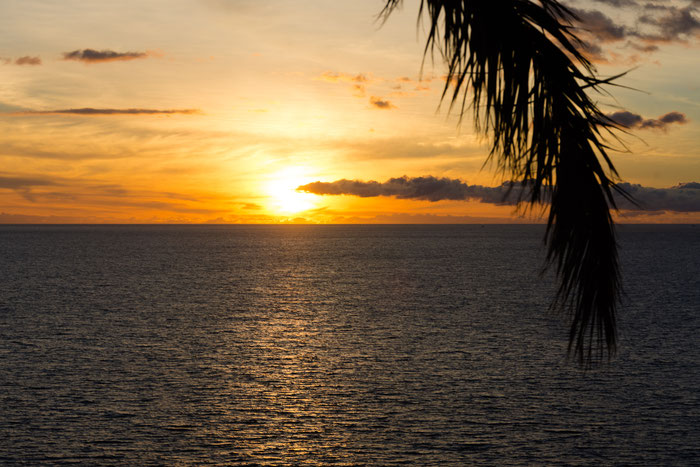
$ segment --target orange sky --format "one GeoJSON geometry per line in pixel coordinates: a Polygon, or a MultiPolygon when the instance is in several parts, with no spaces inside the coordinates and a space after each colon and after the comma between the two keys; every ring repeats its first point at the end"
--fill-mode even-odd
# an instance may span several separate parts
{"type": "MultiPolygon", "coordinates": [[[[533,221],[515,216],[513,207],[470,200],[424,201],[388,197],[320,196],[294,191],[300,184],[343,179],[383,182],[401,176],[458,179],[470,185],[497,186],[503,181],[489,166],[483,167],[488,147],[474,135],[469,118],[458,128],[456,116],[438,109],[444,74],[442,64],[427,62],[420,76],[424,34],[415,28],[418,2],[410,1],[382,27],[375,20],[382,1],[332,2],[325,1],[245,0],[64,1],[8,0],[0,5],[0,222],[178,223],[379,222],[440,223],[533,221]]],[[[654,19],[639,20],[652,11],[640,5],[615,8],[593,1],[577,1],[601,50],[596,58],[601,76],[631,70],[619,83],[642,91],[611,88],[614,98],[600,95],[598,102],[605,113],[624,112],[640,118],[624,139],[630,151],[612,154],[623,181],[649,188],[669,188],[681,183],[700,182],[700,106],[699,13],[690,1],[658,1],[654,19]],[[671,113],[682,115],[675,120],[660,118],[671,113]]],[[[700,204],[693,197],[669,209],[623,213],[623,222],[699,222],[700,204]]]]}

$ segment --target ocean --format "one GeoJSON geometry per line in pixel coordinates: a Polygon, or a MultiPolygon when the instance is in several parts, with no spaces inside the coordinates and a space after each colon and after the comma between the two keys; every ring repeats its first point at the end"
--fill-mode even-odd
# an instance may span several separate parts
{"type": "Polygon", "coordinates": [[[278,465],[699,465],[700,457],[700,228],[692,225],[642,226],[623,225],[618,228],[625,292],[619,318],[620,348],[616,358],[587,372],[566,359],[567,329],[565,318],[547,310],[556,286],[551,273],[540,274],[544,259],[541,225],[383,226],[0,226],[0,464],[185,465],[193,464],[278,465]]]}

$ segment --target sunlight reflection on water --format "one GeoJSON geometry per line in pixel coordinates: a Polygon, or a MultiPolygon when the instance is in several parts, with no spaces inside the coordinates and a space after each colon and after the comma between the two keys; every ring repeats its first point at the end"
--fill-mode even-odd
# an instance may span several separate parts
{"type": "Polygon", "coordinates": [[[191,463],[385,465],[403,463],[429,465],[476,463],[499,464],[691,464],[700,454],[697,444],[700,423],[699,362],[700,240],[690,226],[621,228],[627,296],[622,323],[622,353],[609,366],[584,374],[564,361],[566,331],[559,319],[545,313],[553,285],[536,274],[542,261],[541,226],[448,226],[28,227],[0,227],[0,265],[5,279],[0,284],[0,462],[148,464],[191,463]]]}

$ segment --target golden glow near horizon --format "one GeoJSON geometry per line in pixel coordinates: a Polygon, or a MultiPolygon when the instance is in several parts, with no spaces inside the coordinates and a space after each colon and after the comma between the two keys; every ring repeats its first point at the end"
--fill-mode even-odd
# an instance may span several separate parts
{"type": "MultiPolygon", "coordinates": [[[[386,197],[320,196],[295,191],[300,184],[345,179],[383,182],[394,177],[442,177],[492,187],[503,181],[489,167],[482,168],[488,148],[473,131],[469,117],[458,127],[457,116],[438,109],[445,70],[437,59],[434,65],[428,60],[421,76],[424,33],[415,31],[418,0],[410,0],[381,27],[375,22],[382,1],[334,2],[310,0],[301,8],[294,2],[271,0],[263,2],[223,0],[123,2],[66,0],[60,3],[27,0],[0,2],[0,222],[276,223],[281,222],[519,222],[512,207],[466,200],[425,201],[386,197]]],[[[631,151],[611,154],[624,181],[657,189],[700,180],[700,88],[695,77],[700,74],[698,28],[691,27],[673,38],[647,39],[648,52],[628,44],[636,38],[601,43],[606,55],[596,62],[602,77],[630,71],[619,83],[647,93],[611,87],[614,98],[599,97],[603,112],[627,111],[635,126],[624,139],[631,151]]],[[[624,222],[699,222],[698,212],[622,213],[624,222]]],[[[581,0],[576,8],[599,11],[621,24],[633,24],[639,13],[634,7],[617,8],[591,0],[581,0]]],[[[686,5],[697,19],[699,11],[686,0],[677,0],[653,12],[669,21],[686,5]]]]}

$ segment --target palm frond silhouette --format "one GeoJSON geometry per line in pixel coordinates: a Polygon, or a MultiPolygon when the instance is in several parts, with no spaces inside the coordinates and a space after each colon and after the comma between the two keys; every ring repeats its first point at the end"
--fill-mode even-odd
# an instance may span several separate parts
{"type": "MultiPolygon", "coordinates": [[[[587,93],[613,80],[598,78],[592,65],[580,51],[582,45],[573,28],[574,13],[555,0],[421,0],[419,18],[427,16],[429,26],[424,57],[439,51],[449,70],[441,100],[449,97],[450,109],[458,107],[461,118],[471,108],[477,130],[489,137],[491,142],[490,158],[519,187],[522,201],[535,205],[549,202],[550,206],[545,241],[548,249],[546,266],[555,268],[559,281],[558,291],[552,306],[570,311],[569,351],[584,367],[616,352],[616,313],[621,288],[615,231],[610,209],[616,209],[613,192],[625,193],[615,182],[619,177],[608,154],[603,135],[618,127],[597,108],[587,93]]],[[[387,0],[380,17],[385,19],[402,4],[402,0],[387,0]]]]}

